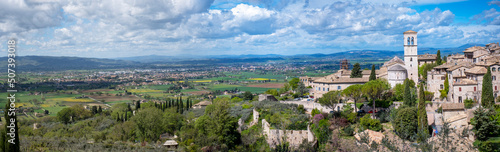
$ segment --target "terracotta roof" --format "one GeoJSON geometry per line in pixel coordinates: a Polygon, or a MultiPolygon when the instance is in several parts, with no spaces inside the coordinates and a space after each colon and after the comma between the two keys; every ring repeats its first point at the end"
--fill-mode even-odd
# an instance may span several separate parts
{"type": "Polygon", "coordinates": [[[369,79],[368,77],[358,78],[347,78],[343,77],[339,78],[331,78],[329,79],[325,77],[320,79],[319,79],[314,82],[321,83],[335,84],[346,83],[365,83],[369,81],[369,79]]]}
{"type": "Polygon", "coordinates": [[[464,53],[469,52],[474,52],[479,50],[484,49],[484,47],[476,46],[468,48],[464,51],[463,50],[464,53]]]}
{"type": "Polygon", "coordinates": [[[403,64],[403,65],[405,64],[403,60],[402,60],[396,56],[394,58],[384,63],[385,64],[381,67],[387,67],[394,64],[403,64]]]}
{"type": "Polygon", "coordinates": [[[485,74],[487,71],[488,70],[484,67],[478,66],[474,66],[473,68],[465,70],[466,73],[479,74],[485,74]]]}
{"type": "Polygon", "coordinates": [[[437,56],[436,54],[424,54],[422,55],[418,55],[418,60],[434,60],[438,57],[437,56]]]}
{"type": "Polygon", "coordinates": [[[473,64],[469,62],[455,62],[453,63],[452,63],[450,67],[449,66],[448,71],[452,71],[462,67],[471,68],[473,67],[473,64]]]}
{"type": "Polygon", "coordinates": [[[466,57],[464,55],[460,54],[457,54],[450,56],[454,59],[463,59],[466,57]]]}
{"type": "Polygon", "coordinates": [[[406,31],[402,34],[416,34],[417,32],[416,31],[409,30],[407,31],[406,31]]]}
{"type": "Polygon", "coordinates": [[[167,140],[163,145],[167,146],[171,146],[178,145],[178,143],[174,140],[167,140]]]}
{"type": "Polygon", "coordinates": [[[482,54],[477,54],[472,57],[474,58],[478,58],[482,56],[488,55],[490,53],[480,53],[482,54]]]}
{"type": "Polygon", "coordinates": [[[207,106],[213,104],[209,101],[202,101],[198,103],[193,106],[207,106]]]}
{"type": "Polygon", "coordinates": [[[459,86],[468,85],[477,85],[477,81],[468,79],[460,79],[460,80],[459,82],[455,82],[454,85],[456,86],[461,85],[459,86]]]}
{"type": "MultiPolygon", "coordinates": [[[[340,75],[345,76],[350,76],[350,75],[352,71],[350,70],[344,70],[344,72],[340,75]]],[[[362,75],[369,75],[371,74],[371,70],[362,70],[362,75]]],[[[379,70],[375,70],[375,72],[377,75],[382,73],[384,71],[379,70]]],[[[336,75],[335,76],[332,76],[330,77],[334,77],[336,76],[337,75],[333,74],[332,75],[336,75]]],[[[330,75],[328,76],[325,77],[329,77],[330,75]]]]}
{"type": "Polygon", "coordinates": [[[390,71],[406,71],[407,69],[400,65],[394,65],[390,67],[387,69],[390,71]]]}
{"type": "Polygon", "coordinates": [[[442,110],[463,110],[464,108],[464,104],[462,103],[443,103],[442,106],[442,110]]]}

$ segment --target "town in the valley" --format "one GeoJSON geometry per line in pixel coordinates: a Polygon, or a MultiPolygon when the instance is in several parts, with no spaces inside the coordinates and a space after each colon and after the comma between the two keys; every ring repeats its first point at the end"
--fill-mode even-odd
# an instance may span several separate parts
{"type": "MultiPolygon", "coordinates": [[[[188,64],[157,68],[129,68],[51,71],[30,71],[21,73],[16,105],[16,117],[6,116],[0,120],[3,125],[10,118],[18,120],[21,151],[237,151],[452,151],[495,151],[500,133],[500,110],[498,92],[500,69],[500,47],[498,43],[489,43],[483,46],[472,46],[454,53],[443,54],[437,49],[436,54],[418,53],[418,35],[416,31],[409,30],[401,34],[400,41],[404,50],[403,56],[394,55],[378,63],[369,60],[359,63],[349,58],[325,59],[319,64],[304,64],[313,60],[240,63],[210,64],[203,65],[198,61],[188,64]]],[[[8,105],[8,100],[1,100],[2,105],[8,105]]],[[[5,127],[0,130],[5,136],[5,127]]]]}

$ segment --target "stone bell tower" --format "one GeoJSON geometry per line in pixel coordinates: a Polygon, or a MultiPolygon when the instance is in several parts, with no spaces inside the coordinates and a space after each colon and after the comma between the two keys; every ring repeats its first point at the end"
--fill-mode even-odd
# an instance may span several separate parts
{"type": "Polygon", "coordinates": [[[404,32],[404,57],[405,67],[407,70],[407,74],[408,78],[412,80],[417,84],[418,84],[418,59],[417,40],[417,32],[411,30],[407,30],[409,31],[404,32]]]}

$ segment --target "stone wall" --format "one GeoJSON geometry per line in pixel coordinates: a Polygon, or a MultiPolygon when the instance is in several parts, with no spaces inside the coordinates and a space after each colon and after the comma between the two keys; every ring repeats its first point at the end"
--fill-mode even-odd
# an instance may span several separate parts
{"type": "Polygon", "coordinates": [[[304,139],[307,139],[308,142],[312,142],[314,141],[314,137],[312,132],[310,131],[309,127],[309,125],[307,130],[288,130],[272,129],[270,128],[270,124],[264,119],[262,119],[262,122],[263,132],[266,137],[266,140],[269,145],[274,148],[277,145],[283,142],[283,138],[289,143],[290,147],[296,148],[301,144],[304,139]]]}

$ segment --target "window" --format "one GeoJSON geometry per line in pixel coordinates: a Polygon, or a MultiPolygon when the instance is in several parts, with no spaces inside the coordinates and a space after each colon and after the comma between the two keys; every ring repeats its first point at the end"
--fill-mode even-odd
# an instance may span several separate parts
{"type": "Polygon", "coordinates": [[[458,102],[461,103],[462,103],[462,97],[460,95],[458,98],[458,102]]]}
{"type": "Polygon", "coordinates": [[[492,80],[496,80],[496,76],[492,76],[492,80]]]}
{"type": "Polygon", "coordinates": [[[492,67],[491,71],[494,72],[496,71],[496,68],[494,67],[492,67]]]}
{"type": "Polygon", "coordinates": [[[476,91],[476,87],[474,87],[474,91],[476,91]]]}
{"type": "Polygon", "coordinates": [[[410,61],[412,61],[412,57],[411,56],[410,61]]]}
{"type": "Polygon", "coordinates": [[[329,91],[329,88],[327,88],[327,91],[329,91]]]}
{"type": "Polygon", "coordinates": [[[407,45],[411,45],[410,41],[410,37],[408,37],[407,40],[407,45]]]}
{"type": "Polygon", "coordinates": [[[411,40],[411,45],[414,45],[414,37],[412,37],[411,40]]]}
{"type": "Polygon", "coordinates": [[[341,90],[341,86],[337,86],[337,90],[341,90]]]}
{"type": "Polygon", "coordinates": [[[325,91],[325,88],[323,86],[323,91],[325,91]]]}
{"type": "Polygon", "coordinates": [[[442,83],[440,86],[441,91],[443,88],[444,90],[444,85],[442,83]]]}
{"type": "Polygon", "coordinates": [[[459,88],[459,92],[463,91],[462,90],[460,86],[459,88]]]}

